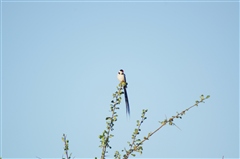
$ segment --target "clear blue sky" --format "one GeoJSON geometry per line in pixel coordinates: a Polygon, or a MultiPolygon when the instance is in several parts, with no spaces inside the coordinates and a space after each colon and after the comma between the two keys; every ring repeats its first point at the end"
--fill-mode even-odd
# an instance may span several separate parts
{"type": "Polygon", "coordinates": [[[13,2],[5,0],[2,4],[2,66],[1,137],[1,156],[6,158],[51,157],[58,158],[62,157],[63,151],[62,134],[66,133],[70,142],[70,150],[76,158],[87,158],[100,157],[101,153],[100,144],[98,137],[105,128],[105,117],[109,115],[109,105],[118,84],[116,76],[120,68],[124,69],[128,79],[128,92],[131,110],[131,119],[126,118],[124,102],[120,106],[118,121],[115,125],[114,136],[110,143],[113,148],[109,153],[110,158],[116,150],[121,151],[131,139],[131,135],[140,116],[142,109],[148,109],[147,118],[142,127],[141,137],[155,130],[159,126],[159,122],[194,104],[201,94],[212,96],[206,102],[188,112],[182,119],[175,122],[181,130],[173,126],[166,126],[143,145],[143,155],[137,157],[152,158],[221,158],[224,154],[226,158],[238,158],[239,154],[239,12],[239,2],[192,2],[183,1],[167,2],[99,2],[33,2],[13,2]]]}

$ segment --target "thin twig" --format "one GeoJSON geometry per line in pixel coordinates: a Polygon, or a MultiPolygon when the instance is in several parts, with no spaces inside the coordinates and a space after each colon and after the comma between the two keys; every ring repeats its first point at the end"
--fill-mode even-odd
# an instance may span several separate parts
{"type": "Polygon", "coordinates": [[[132,150],[132,146],[131,146],[129,151],[125,151],[127,152],[124,158],[125,159],[127,159],[131,153],[135,150],[139,150],[138,149],[147,139],[148,141],[150,137],[158,131],[164,126],[168,123],[170,124],[168,125],[174,125],[176,126],[173,122],[175,118],[179,118],[181,119],[184,114],[189,110],[196,106],[198,106],[199,103],[204,103],[204,100],[209,98],[210,96],[208,95],[205,99],[203,95],[200,96],[201,100],[200,101],[196,101],[196,103],[188,108],[184,110],[180,113],[176,113],[178,114],[175,116],[173,116],[169,119],[167,120],[166,118],[162,123],[161,121],[161,126],[156,129],[156,130],[151,133],[149,133],[147,137],[144,137],[142,141],[137,144],[135,148],[134,146],[134,150],[132,150]]]}
{"type": "Polygon", "coordinates": [[[116,106],[121,103],[120,102],[121,98],[120,97],[122,93],[122,85],[121,87],[117,87],[118,91],[114,94],[114,97],[115,101],[112,101],[113,105],[111,103],[111,109],[112,113],[111,117],[106,118],[106,120],[108,120],[110,119],[110,123],[109,121],[107,121],[107,130],[108,131],[104,130],[103,135],[100,135],[100,139],[103,138],[104,138],[104,139],[101,144],[100,146],[102,147],[102,152],[101,159],[105,159],[107,147],[112,148],[109,145],[110,132],[113,130],[113,125],[114,125],[113,123],[117,120],[117,116],[115,111],[117,108],[116,106]]]}

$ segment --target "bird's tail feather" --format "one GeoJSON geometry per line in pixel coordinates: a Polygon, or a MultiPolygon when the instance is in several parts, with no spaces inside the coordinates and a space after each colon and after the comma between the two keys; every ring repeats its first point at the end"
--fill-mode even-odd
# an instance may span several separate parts
{"type": "Polygon", "coordinates": [[[126,87],[125,85],[124,89],[124,93],[126,106],[126,114],[130,116],[130,110],[128,97],[126,87]]]}

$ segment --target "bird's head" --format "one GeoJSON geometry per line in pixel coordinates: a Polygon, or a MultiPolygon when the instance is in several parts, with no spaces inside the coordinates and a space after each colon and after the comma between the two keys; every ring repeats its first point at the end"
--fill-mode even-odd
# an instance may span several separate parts
{"type": "Polygon", "coordinates": [[[124,74],[124,70],[122,69],[120,69],[118,73],[118,74],[122,74],[120,75],[124,74]]]}

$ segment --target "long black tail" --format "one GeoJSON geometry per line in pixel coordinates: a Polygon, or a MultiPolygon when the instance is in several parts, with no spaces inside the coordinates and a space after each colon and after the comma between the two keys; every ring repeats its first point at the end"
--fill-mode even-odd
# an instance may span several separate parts
{"type": "Polygon", "coordinates": [[[128,97],[127,93],[126,86],[124,86],[124,93],[126,106],[126,114],[130,116],[130,110],[128,97]]]}

